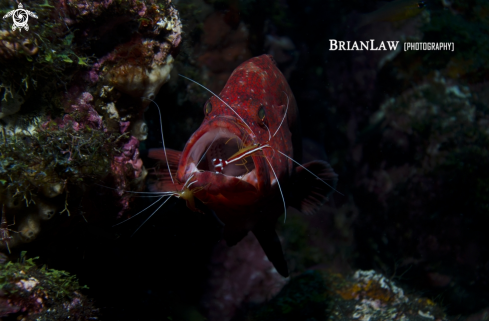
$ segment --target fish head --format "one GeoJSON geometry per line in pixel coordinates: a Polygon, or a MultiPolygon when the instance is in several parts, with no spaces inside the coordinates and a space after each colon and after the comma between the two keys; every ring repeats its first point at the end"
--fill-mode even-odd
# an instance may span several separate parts
{"type": "Polygon", "coordinates": [[[205,117],[201,125],[188,140],[182,152],[172,151],[150,150],[149,158],[165,160],[170,171],[162,171],[154,184],[150,184],[150,190],[159,191],[176,191],[181,194],[184,190],[191,189],[193,195],[216,213],[219,218],[228,226],[232,224],[249,230],[259,218],[255,215],[267,216],[271,220],[283,213],[283,197],[280,185],[285,186],[295,170],[294,165],[290,158],[296,158],[293,151],[300,150],[293,141],[300,141],[300,133],[295,133],[298,114],[296,103],[287,81],[270,56],[264,55],[248,60],[236,68],[219,95],[215,95],[206,101],[203,108],[205,117]],[[236,160],[235,155],[247,150],[252,152],[236,160]],[[235,161],[220,167],[216,166],[234,158],[235,161]],[[175,179],[168,180],[168,174],[176,172],[175,179]]]}
{"type": "Polygon", "coordinates": [[[277,189],[276,182],[290,176],[293,170],[292,162],[279,155],[276,151],[280,151],[292,157],[293,152],[290,128],[293,124],[297,113],[295,100],[285,79],[270,56],[264,55],[247,61],[235,69],[219,96],[213,96],[203,106],[205,117],[201,125],[188,141],[181,155],[178,167],[177,178],[180,182],[192,182],[192,188],[199,199],[218,212],[228,212],[237,208],[250,207],[269,197],[277,189]],[[221,172],[216,166],[217,160],[227,160],[241,151],[251,148],[255,147],[256,152],[224,167],[221,172]],[[270,146],[262,149],[258,146],[270,146]]]}

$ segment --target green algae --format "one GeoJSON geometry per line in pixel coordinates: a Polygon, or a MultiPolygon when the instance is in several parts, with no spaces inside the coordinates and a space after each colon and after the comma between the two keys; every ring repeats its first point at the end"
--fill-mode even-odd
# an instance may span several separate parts
{"type": "Polygon", "coordinates": [[[1,312],[9,314],[12,313],[17,316],[22,316],[23,320],[63,320],[67,319],[78,320],[86,320],[96,316],[97,311],[86,297],[80,292],[89,288],[85,285],[80,285],[75,275],[62,270],[50,269],[45,265],[40,268],[35,264],[38,257],[32,258],[26,258],[26,252],[24,251],[17,262],[10,261],[0,264],[0,299],[7,298],[10,307],[1,312]]]}
{"type": "MultiPolygon", "coordinates": [[[[0,80],[2,88],[7,88],[11,91],[21,93],[26,101],[23,107],[23,111],[34,110],[53,110],[61,113],[63,107],[58,104],[59,88],[65,88],[75,73],[88,64],[89,58],[77,50],[73,43],[74,33],[61,18],[53,19],[57,14],[54,5],[46,0],[45,2],[35,1],[29,3],[26,9],[36,13],[39,19],[31,18],[29,22],[30,30],[21,32],[9,32],[12,21],[3,19],[0,24],[3,33],[0,37],[2,41],[10,44],[28,41],[31,51],[26,51],[22,47],[10,50],[8,56],[5,48],[0,56],[2,67],[0,73],[0,80]]],[[[5,2],[0,5],[0,14],[15,9],[5,2]]]]}
{"type": "Polygon", "coordinates": [[[19,260],[16,262],[8,261],[0,265],[0,289],[4,294],[8,295],[22,292],[23,290],[14,284],[22,280],[26,280],[33,277],[40,282],[33,288],[36,290],[46,290],[48,295],[55,298],[70,299],[73,297],[73,293],[82,290],[89,288],[85,285],[81,286],[75,276],[65,271],[53,269],[48,269],[45,264],[39,269],[35,262],[40,257],[26,258],[26,252],[22,251],[19,260]]]}
{"type": "MultiPolygon", "coordinates": [[[[20,199],[30,200],[32,193],[36,194],[40,188],[55,184],[89,184],[104,178],[110,171],[111,157],[116,153],[121,153],[119,140],[128,134],[107,134],[102,131],[96,130],[86,126],[76,130],[68,122],[63,128],[52,121],[43,128],[40,123],[33,132],[19,133],[12,137],[2,135],[0,146],[0,181],[9,190],[10,195],[14,195],[20,199]]],[[[75,122],[78,117],[83,117],[82,113],[73,113],[75,122]]]]}

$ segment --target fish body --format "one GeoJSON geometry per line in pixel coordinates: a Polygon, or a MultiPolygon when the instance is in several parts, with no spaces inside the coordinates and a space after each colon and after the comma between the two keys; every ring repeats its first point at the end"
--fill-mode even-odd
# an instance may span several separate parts
{"type": "Polygon", "coordinates": [[[326,162],[318,161],[297,168],[292,160],[280,153],[296,159],[300,157],[301,141],[297,105],[293,94],[284,76],[276,66],[271,56],[264,55],[248,60],[235,69],[218,97],[212,96],[204,106],[205,118],[200,126],[187,142],[183,152],[166,150],[166,155],[161,149],[149,151],[149,157],[168,160],[170,168],[175,174],[172,180],[162,168],[158,180],[149,188],[154,191],[168,191],[184,189],[188,186],[199,200],[214,211],[224,225],[223,237],[230,246],[240,241],[249,231],[253,231],[268,256],[281,275],[288,275],[287,265],[283,257],[282,249],[274,228],[277,218],[283,214],[284,208],[282,196],[292,194],[295,187],[303,187],[293,201],[286,196],[286,202],[306,212],[313,212],[315,208],[323,203],[330,189],[315,178],[311,179],[303,168],[309,168],[320,177],[332,181],[336,181],[336,174],[326,162]],[[216,159],[227,160],[246,148],[255,152],[220,169],[216,167],[216,159]],[[255,146],[269,146],[261,149],[255,146]]]}
{"type": "Polygon", "coordinates": [[[358,22],[356,27],[357,29],[362,27],[373,23],[384,22],[392,22],[405,20],[413,17],[418,15],[424,10],[425,6],[425,1],[415,0],[395,0],[383,6],[377,10],[370,13],[364,14],[359,17],[358,22]]]}

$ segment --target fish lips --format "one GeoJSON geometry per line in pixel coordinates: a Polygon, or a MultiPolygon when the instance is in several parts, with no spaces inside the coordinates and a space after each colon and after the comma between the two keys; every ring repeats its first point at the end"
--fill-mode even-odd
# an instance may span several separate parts
{"type": "Polygon", "coordinates": [[[218,159],[227,160],[233,155],[244,147],[252,145],[257,143],[253,134],[249,133],[239,120],[230,116],[218,116],[203,123],[191,137],[185,147],[179,164],[178,177],[179,181],[189,184],[201,200],[205,202],[204,192],[213,195],[221,195],[230,200],[235,199],[240,203],[248,203],[252,200],[256,200],[270,189],[269,183],[270,179],[266,160],[259,151],[234,163],[225,166],[220,174],[217,170],[214,160],[218,159]]]}

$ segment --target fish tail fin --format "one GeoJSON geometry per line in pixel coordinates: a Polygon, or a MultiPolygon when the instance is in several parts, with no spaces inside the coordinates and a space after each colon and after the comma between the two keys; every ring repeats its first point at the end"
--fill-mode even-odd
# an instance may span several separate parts
{"type": "Polygon", "coordinates": [[[292,206],[296,208],[304,214],[313,214],[325,203],[330,193],[336,191],[336,187],[338,176],[328,162],[322,161],[312,161],[296,168],[296,171],[293,180],[294,199],[292,206]]]}
{"type": "Polygon", "coordinates": [[[260,224],[255,227],[252,231],[259,243],[263,249],[269,260],[274,266],[278,273],[284,277],[288,277],[289,275],[288,266],[284,256],[282,248],[281,243],[275,230],[271,225],[264,224],[260,224]]]}

